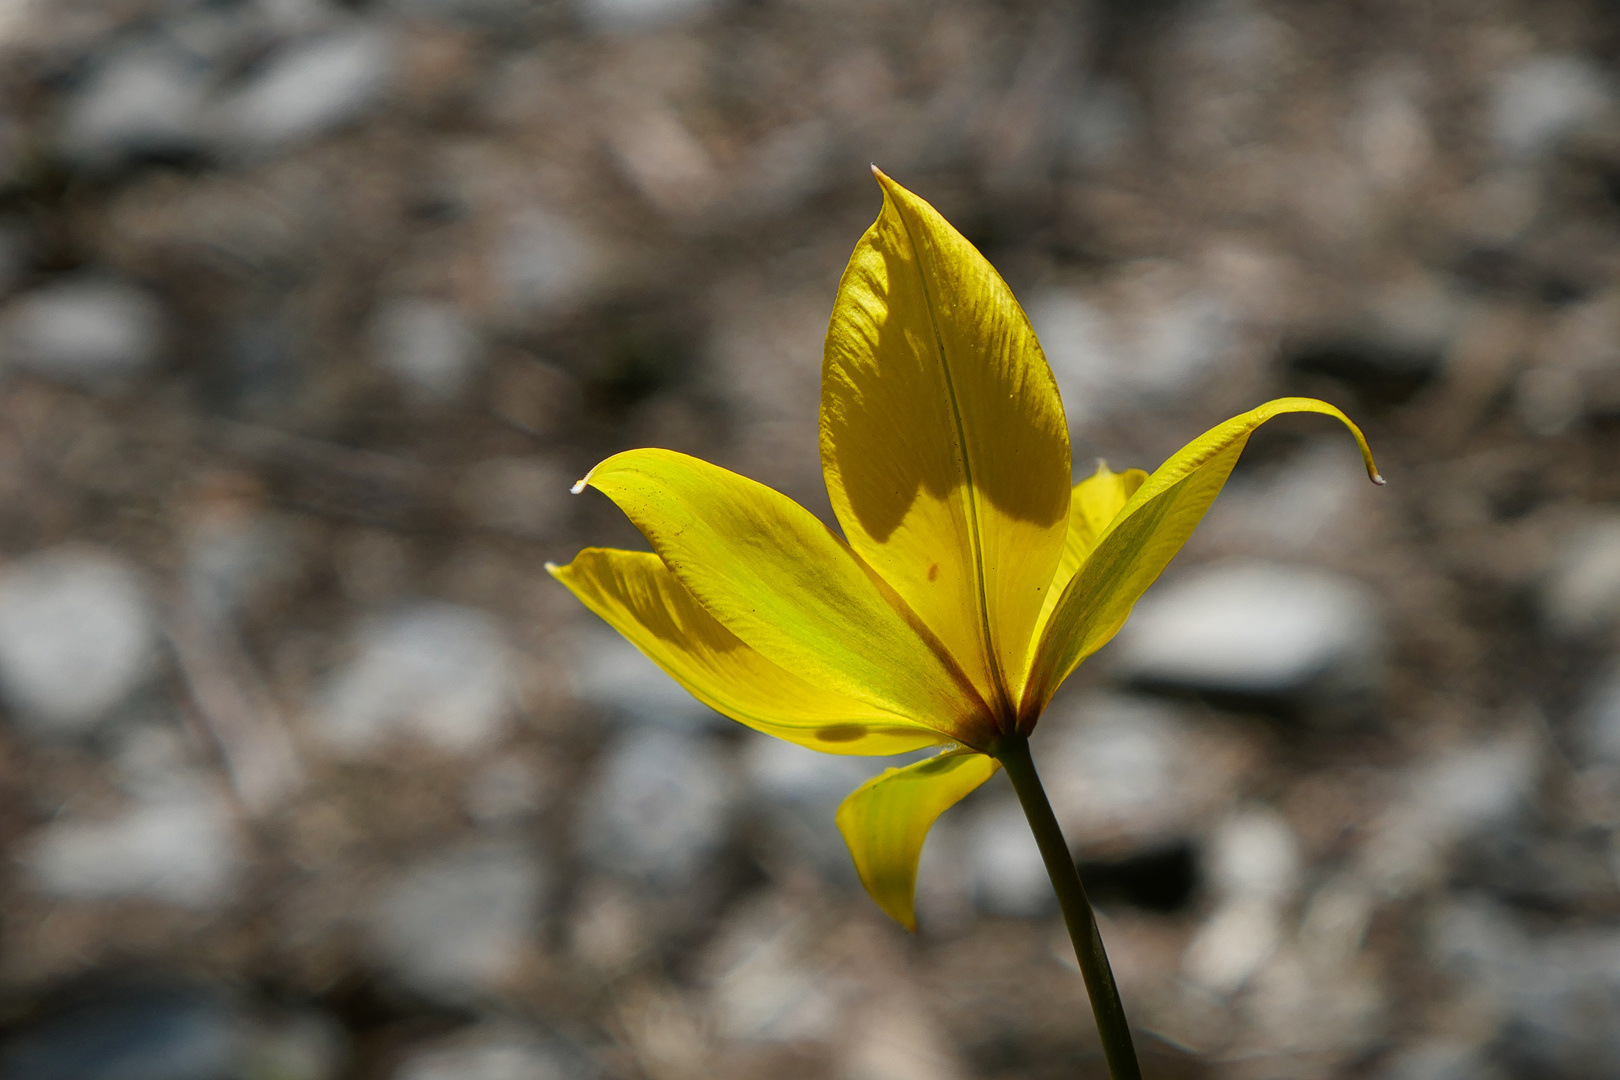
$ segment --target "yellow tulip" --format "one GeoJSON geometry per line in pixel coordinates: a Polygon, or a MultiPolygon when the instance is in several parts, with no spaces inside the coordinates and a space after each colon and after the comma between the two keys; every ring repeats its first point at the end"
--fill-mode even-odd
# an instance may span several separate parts
{"type": "Polygon", "coordinates": [[[701,701],[749,727],[823,752],[880,756],[943,745],[938,756],[877,776],[847,798],[837,816],[865,888],[887,914],[914,929],[913,894],[920,849],[936,816],[986,781],[1023,741],[1068,673],[1115,635],[1139,597],[1179,550],[1224,484],[1251,432],[1274,415],[1319,412],[1343,421],[1359,444],[1370,477],[1381,484],[1363,435],[1339,409],[1315,399],[1279,398],[1194,438],[1153,473],[1098,471],[1072,487],[1067,425],[1056,384],[1030,324],[1006,284],[978,251],[927,203],[879,172],[884,208],[854,251],[840,284],[825,344],[819,443],[825,477],[842,536],[777,491],[698,459],[665,449],[633,449],[605,459],[574,488],[594,487],[616,502],[652,544],[653,553],[590,549],[551,573],[701,701]]]}

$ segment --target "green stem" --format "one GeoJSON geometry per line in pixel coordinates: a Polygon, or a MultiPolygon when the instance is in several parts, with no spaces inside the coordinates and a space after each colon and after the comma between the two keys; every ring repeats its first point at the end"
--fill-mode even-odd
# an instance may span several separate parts
{"type": "Polygon", "coordinates": [[[1054,815],[1030,754],[1026,735],[1016,734],[1003,737],[995,753],[1010,779],[1035,836],[1071,937],[1099,1032],[1108,1068],[1113,1080],[1141,1080],[1142,1076],[1118,991],[1094,916],[1073,858],[1054,815]]]}

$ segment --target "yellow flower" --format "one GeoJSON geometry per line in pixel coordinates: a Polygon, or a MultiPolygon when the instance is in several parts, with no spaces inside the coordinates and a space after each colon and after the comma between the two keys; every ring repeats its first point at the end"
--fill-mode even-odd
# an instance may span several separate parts
{"type": "Polygon", "coordinates": [[[1067,426],[1054,378],[1022,309],[998,274],[929,204],[878,172],[885,197],[881,215],[859,242],[842,279],[825,342],[819,445],[826,483],[843,536],[773,489],[695,458],[664,449],[628,450],[599,463],[573,490],[594,487],[616,502],[652,544],[654,554],[590,548],[551,573],[701,701],[749,727],[823,752],[880,756],[943,745],[940,755],[875,777],[844,801],[837,818],[866,889],[887,914],[912,929],[916,869],[924,839],[936,817],[993,775],[1005,740],[1026,737],[1066,675],[1117,632],[1134,604],[1183,544],[1224,484],[1250,434],[1270,417],[1289,412],[1325,412],[1351,428],[1374,480],[1380,482],[1361,432],[1336,407],[1309,398],[1278,399],[1221,424],[1188,444],[1152,474],[1103,468],[1072,487],[1067,426]]]}

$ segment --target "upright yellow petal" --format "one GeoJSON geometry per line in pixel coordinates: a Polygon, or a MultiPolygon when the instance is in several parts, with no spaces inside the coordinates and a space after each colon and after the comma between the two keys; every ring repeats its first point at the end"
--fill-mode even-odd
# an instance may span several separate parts
{"type": "Polygon", "coordinates": [[[1062,596],[1065,588],[1113,519],[1147,478],[1147,473],[1139,469],[1130,469],[1123,473],[1113,473],[1104,462],[1099,461],[1096,472],[1073,487],[1071,492],[1069,521],[1062,555],[1044,604],[1039,625],[1044,627],[1062,596]]]}
{"type": "Polygon", "coordinates": [[[817,518],[776,491],[705,461],[668,450],[644,449],[622,452],[601,463],[582,481],[609,496],[644,534],[675,577],[720,624],[767,659],[809,681],[881,711],[915,720],[970,746],[988,745],[996,730],[983,700],[940,642],[869,568],[817,518]]]}
{"type": "Polygon", "coordinates": [[[1031,722],[1073,668],[1117,633],[1136,601],[1183,545],[1225,483],[1252,432],[1269,419],[1285,413],[1312,412],[1333,416],[1348,426],[1362,452],[1370,479],[1382,484],[1363,434],[1339,409],[1312,398],[1277,399],[1215,427],[1182,448],[1144,482],[1109,525],[1064,592],[1045,627],[1025,695],[1022,715],[1031,722]]]}
{"type": "Polygon", "coordinates": [[[909,930],[915,930],[914,895],[918,864],[926,836],[937,817],[992,776],[1000,764],[990,756],[967,750],[953,750],[900,769],[891,768],[861,786],[843,801],[836,819],[866,890],[885,912],[909,930]]]}
{"type": "Polygon", "coordinates": [[[922,724],[810,682],[769,661],[722,626],[688,593],[655,553],[586,548],[566,567],[546,566],[552,575],[574,592],[577,597],[703,703],[737,721],[762,732],[824,752],[840,754],[889,755],[940,744],[946,737],[922,724]]]}
{"type": "Polygon", "coordinates": [[[856,247],[840,285],[826,340],[820,425],[823,466],[831,501],[849,542],[947,645],[988,701],[1009,708],[1023,679],[1036,622],[1061,553],[1067,521],[1070,467],[1067,429],[1055,381],[1028,321],[1005,283],[978,251],[925,202],[878,172],[885,198],[881,214],[856,247]]]}

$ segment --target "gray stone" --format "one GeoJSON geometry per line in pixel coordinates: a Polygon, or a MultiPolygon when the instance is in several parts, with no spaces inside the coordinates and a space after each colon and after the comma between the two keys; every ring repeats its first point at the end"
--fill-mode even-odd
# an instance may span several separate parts
{"type": "Polygon", "coordinates": [[[661,729],[638,729],[628,732],[612,749],[580,804],[579,841],[584,855],[607,872],[642,881],[673,884],[688,882],[727,839],[734,784],[725,763],[708,741],[661,729]]]}
{"type": "Polygon", "coordinates": [[[1244,561],[1205,568],[1154,588],[1143,598],[1119,637],[1114,658],[1121,674],[1130,679],[1206,691],[1260,695],[1288,695],[1313,686],[1355,692],[1372,687],[1379,673],[1382,634],[1379,606],[1368,588],[1355,580],[1323,570],[1244,561]]]}
{"type": "Polygon", "coordinates": [[[575,693],[580,699],[628,723],[688,730],[723,728],[733,722],[698,701],[652,661],[617,633],[598,627],[579,633],[569,645],[576,662],[571,665],[575,693]]]}
{"type": "Polygon", "coordinates": [[[598,242],[564,214],[533,207],[515,216],[503,226],[492,263],[505,305],[516,315],[535,311],[546,312],[566,307],[582,299],[595,285],[604,265],[604,254],[598,242]]]}
{"type": "Polygon", "coordinates": [[[825,1039],[839,1032],[841,1013],[839,1002],[840,980],[814,954],[819,938],[815,922],[807,913],[768,897],[731,914],[715,936],[703,958],[710,986],[710,1003],[718,1029],[727,1039],[766,1042],[798,1042],[825,1039]]]}
{"type": "Polygon", "coordinates": [[[1596,683],[1590,692],[1579,717],[1576,733],[1577,748],[1584,759],[1620,766],[1620,667],[1616,667],[1596,683]]]}
{"type": "Polygon", "coordinates": [[[123,50],[103,60],[82,88],[70,100],[59,132],[61,153],[81,168],[100,171],[139,158],[190,156],[203,148],[200,125],[208,72],[204,64],[173,49],[151,45],[123,50]]]}
{"type": "Polygon", "coordinates": [[[482,362],[482,346],[453,303],[423,298],[399,298],[381,304],[371,317],[370,335],[375,361],[399,380],[412,397],[425,402],[450,402],[461,398],[482,362]]]}
{"type": "Polygon", "coordinates": [[[476,1030],[411,1052],[392,1074],[392,1080],[587,1080],[600,1074],[599,1070],[540,1038],[524,1031],[492,1028],[476,1030]]]}
{"type": "Polygon", "coordinates": [[[133,985],[103,987],[17,1032],[0,1052],[0,1075],[9,1080],[216,1080],[239,1075],[244,1049],[244,1024],[218,996],[194,987],[133,985]]]}
{"type": "Polygon", "coordinates": [[[381,890],[369,925],[371,941],[381,961],[419,991],[453,1002],[498,991],[517,974],[534,950],[546,885],[545,873],[533,851],[507,843],[484,843],[435,854],[413,865],[381,890]]]}
{"type": "Polygon", "coordinates": [[[1020,917],[1042,916],[1055,909],[1056,901],[1041,854],[1020,805],[1010,796],[985,801],[974,807],[966,829],[966,857],[971,867],[971,886],[977,906],[993,914],[1020,917]]]}
{"type": "Polygon", "coordinates": [[[1608,516],[1591,520],[1572,530],[1566,538],[1543,584],[1541,601],[1550,625],[1559,633],[1575,636],[1593,633],[1620,621],[1620,516],[1608,516]]]}
{"type": "Polygon", "coordinates": [[[88,731],[139,688],[154,672],[157,640],[153,615],[138,573],[117,556],[93,548],[68,546],[29,556],[0,573],[0,688],[19,726],[39,735],[72,735],[88,731]]]}
{"type": "Polygon", "coordinates": [[[586,25],[598,31],[618,33],[653,30],[693,19],[713,7],[716,0],[575,0],[575,6],[586,25]]]}
{"type": "Polygon", "coordinates": [[[126,283],[93,276],[65,278],[15,298],[0,313],[0,341],[7,364],[59,382],[96,388],[116,385],[150,368],[158,358],[164,334],[164,314],[158,301],[146,291],[126,283]]]}
{"type": "Polygon", "coordinates": [[[389,87],[396,61],[394,37],[386,31],[372,26],[351,26],[287,44],[270,57],[248,82],[217,106],[212,125],[215,137],[225,147],[248,152],[263,152],[315,137],[358,118],[378,104],[389,87]]]}
{"type": "Polygon", "coordinates": [[[495,740],[509,721],[515,701],[511,661],[504,635],[491,617],[475,609],[438,602],[422,602],[399,609],[366,624],[357,635],[353,659],[328,680],[312,714],[318,732],[332,747],[349,754],[368,754],[395,737],[412,737],[446,751],[468,752],[495,740]]]}
{"type": "Polygon", "coordinates": [[[1535,56],[1506,71],[1493,90],[1490,118],[1491,134],[1500,152],[1511,157],[1531,157],[1552,149],[1564,136],[1602,118],[1613,106],[1612,88],[1601,69],[1582,59],[1565,56],[1535,56]]]}
{"type": "Polygon", "coordinates": [[[38,886],[48,894],[72,900],[108,900],[143,897],[187,908],[208,909],[228,901],[235,893],[243,862],[231,809],[209,789],[196,783],[147,794],[109,820],[84,820],[71,816],[59,818],[40,830],[30,841],[24,860],[38,886]]]}
{"type": "Polygon", "coordinates": [[[1057,290],[1035,295],[1027,308],[1053,371],[1074,428],[1128,408],[1175,403],[1197,387],[1231,343],[1234,318],[1222,300],[1168,265],[1141,262],[1099,288],[1085,291],[1057,290]]]}

